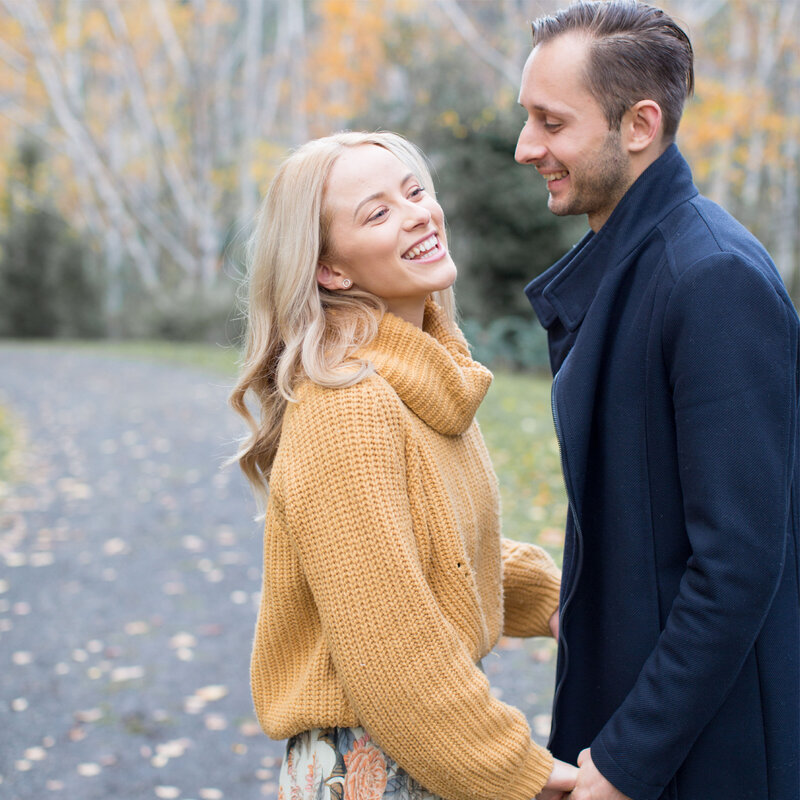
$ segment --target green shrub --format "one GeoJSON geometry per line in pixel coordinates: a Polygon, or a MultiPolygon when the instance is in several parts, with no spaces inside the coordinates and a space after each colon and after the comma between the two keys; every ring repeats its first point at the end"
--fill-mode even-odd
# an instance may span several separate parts
{"type": "Polygon", "coordinates": [[[20,338],[43,337],[93,338],[104,335],[103,290],[96,261],[90,249],[51,205],[36,195],[36,173],[43,159],[38,146],[24,141],[19,150],[16,172],[23,172],[9,187],[7,205],[8,211],[7,226],[0,239],[0,335],[20,338]]]}
{"type": "Polygon", "coordinates": [[[465,319],[461,321],[461,327],[471,347],[474,358],[492,369],[501,368],[546,373],[549,368],[549,362],[546,333],[535,318],[528,319],[516,316],[501,316],[483,325],[478,319],[465,319]]]}

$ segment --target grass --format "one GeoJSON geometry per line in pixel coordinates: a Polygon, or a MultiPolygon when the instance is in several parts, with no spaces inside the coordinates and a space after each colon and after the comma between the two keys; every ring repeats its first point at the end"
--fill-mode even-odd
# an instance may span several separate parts
{"type": "Polygon", "coordinates": [[[496,373],[494,382],[478,413],[478,419],[500,483],[504,535],[513,539],[532,542],[543,546],[560,562],[567,503],[561,472],[559,451],[552,420],[550,401],[550,379],[523,374],[496,373]]]}
{"type": "MultiPolygon", "coordinates": [[[[504,534],[510,538],[540,544],[560,561],[567,504],[561,474],[558,448],[554,432],[550,407],[550,379],[543,377],[499,372],[495,374],[495,379],[478,413],[478,419],[499,479],[502,501],[504,534]]],[[[235,374],[238,355],[236,349],[210,345],[141,341],[121,342],[42,342],[40,346],[78,348],[112,357],[165,361],[230,376],[235,374]]],[[[8,420],[0,406],[0,480],[4,463],[3,452],[10,444],[8,420]]]]}
{"type": "Polygon", "coordinates": [[[65,349],[96,353],[116,358],[164,361],[212,371],[231,376],[235,374],[239,352],[232,346],[147,340],[128,340],[124,341],[104,340],[26,340],[23,345],[22,340],[5,340],[0,343],[4,346],[23,346],[27,348],[65,349]]]}
{"type": "Polygon", "coordinates": [[[9,413],[4,407],[0,406],[0,483],[10,479],[10,471],[9,460],[13,442],[12,425],[9,413]]]}

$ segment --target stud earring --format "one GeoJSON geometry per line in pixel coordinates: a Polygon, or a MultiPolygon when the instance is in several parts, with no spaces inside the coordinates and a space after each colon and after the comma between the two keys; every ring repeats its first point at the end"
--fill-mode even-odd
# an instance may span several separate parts
{"type": "Polygon", "coordinates": [[[346,278],[342,280],[342,285],[344,289],[349,289],[352,284],[352,280],[346,278]]]}

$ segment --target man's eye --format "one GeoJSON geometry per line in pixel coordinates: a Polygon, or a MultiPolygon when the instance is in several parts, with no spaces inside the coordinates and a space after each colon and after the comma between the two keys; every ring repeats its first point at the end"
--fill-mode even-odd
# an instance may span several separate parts
{"type": "Polygon", "coordinates": [[[557,122],[546,122],[548,121],[544,122],[544,128],[547,130],[554,130],[560,127],[561,123],[557,122]]]}

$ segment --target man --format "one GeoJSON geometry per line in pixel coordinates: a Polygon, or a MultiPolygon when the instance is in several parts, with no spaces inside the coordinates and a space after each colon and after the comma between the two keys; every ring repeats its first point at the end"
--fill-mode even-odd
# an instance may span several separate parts
{"type": "Polygon", "coordinates": [[[800,593],[798,589],[798,379],[798,318],[771,259],[757,240],[717,205],[699,195],[674,141],[685,98],[693,90],[693,55],[688,37],[664,12],[641,3],[613,1],[579,3],[533,24],[534,47],[523,72],[520,101],[529,114],[516,149],[517,162],[533,165],[548,183],[550,209],[557,214],[586,214],[591,229],[576,247],[525,289],[548,335],[554,376],[553,408],[569,502],[562,587],[560,644],[550,748],[557,757],[580,765],[572,800],[798,800],[800,796],[800,593]]]}

